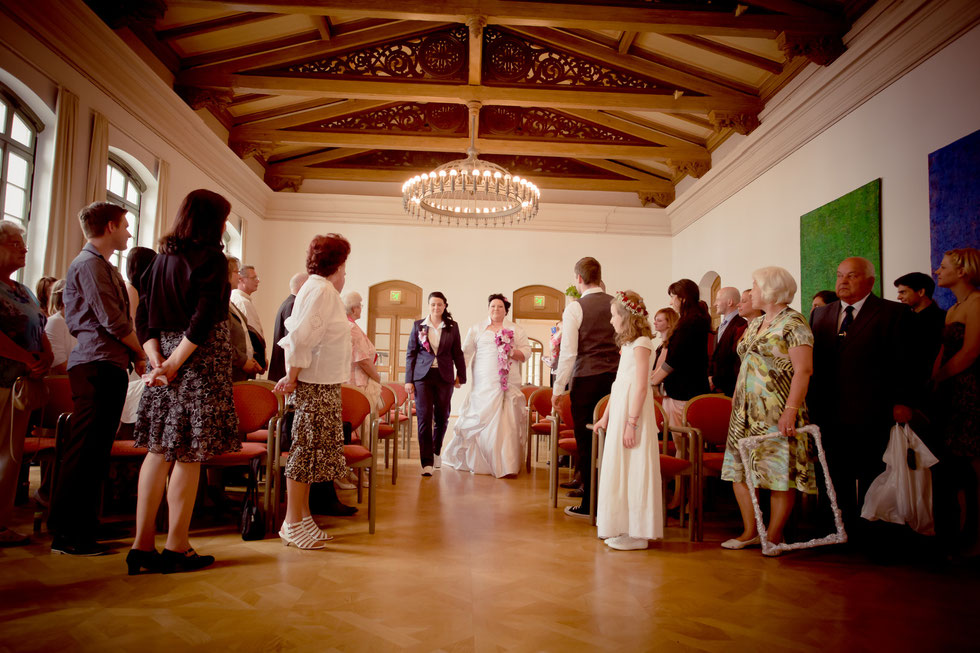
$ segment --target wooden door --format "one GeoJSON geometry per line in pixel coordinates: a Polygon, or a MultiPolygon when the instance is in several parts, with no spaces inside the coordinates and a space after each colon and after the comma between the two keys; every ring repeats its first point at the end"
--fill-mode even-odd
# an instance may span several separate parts
{"type": "Polygon", "coordinates": [[[422,307],[422,292],[420,287],[407,281],[394,280],[380,283],[369,288],[368,314],[368,337],[375,345],[378,355],[377,367],[382,383],[393,382],[404,382],[405,372],[405,353],[410,332],[414,321],[421,317],[422,307]]]}

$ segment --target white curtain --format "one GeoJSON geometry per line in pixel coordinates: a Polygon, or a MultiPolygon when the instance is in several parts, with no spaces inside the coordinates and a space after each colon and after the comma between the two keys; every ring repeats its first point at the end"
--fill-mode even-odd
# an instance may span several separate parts
{"type": "Polygon", "coordinates": [[[153,241],[149,246],[153,249],[157,249],[161,238],[168,232],[169,220],[169,215],[167,203],[169,180],[169,163],[163,159],[159,160],[157,183],[158,181],[158,186],[156,210],[153,241]]]}
{"type": "Polygon", "coordinates": [[[82,246],[79,241],[77,228],[73,223],[78,207],[72,206],[71,190],[74,165],[74,151],[77,128],[77,119],[79,102],[77,96],[62,86],[59,90],[57,105],[56,147],[55,152],[47,245],[43,274],[63,278],[71,262],[82,246]]]}
{"type": "Polygon", "coordinates": [[[86,194],[86,202],[89,203],[106,200],[107,172],[109,136],[109,123],[105,116],[98,112],[94,112],[90,147],[86,194]]]}

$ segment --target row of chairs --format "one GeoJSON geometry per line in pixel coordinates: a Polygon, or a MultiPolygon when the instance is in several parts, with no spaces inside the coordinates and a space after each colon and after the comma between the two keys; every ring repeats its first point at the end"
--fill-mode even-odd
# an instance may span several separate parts
{"type": "MultiPolygon", "coordinates": [[[[723,394],[704,394],[687,401],[681,424],[672,424],[659,400],[654,399],[654,409],[661,438],[660,469],[664,485],[676,479],[675,490],[682,501],[680,512],[682,528],[685,521],[683,498],[685,485],[690,488],[688,502],[688,530],[691,541],[701,541],[703,537],[703,503],[705,476],[720,476],[732,407],[731,398],[723,394]],[[672,441],[671,433],[683,441],[680,452],[672,441]]],[[[552,408],[552,389],[547,387],[527,386],[522,388],[528,404],[526,468],[531,471],[532,440],[549,437],[549,499],[553,507],[557,507],[559,490],[559,459],[564,456],[574,457],[580,455],[574,435],[574,428],[569,394],[562,395],[556,410],[552,408]]],[[[596,429],[590,454],[592,469],[590,512],[593,525],[596,519],[596,500],[605,436],[604,429],[596,429]]],[[[606,396],[594,408],[593,422],[599,420],[610,397],[606,396]]],[[[536,459],[540,442],[533,442],[536,459]]]]}

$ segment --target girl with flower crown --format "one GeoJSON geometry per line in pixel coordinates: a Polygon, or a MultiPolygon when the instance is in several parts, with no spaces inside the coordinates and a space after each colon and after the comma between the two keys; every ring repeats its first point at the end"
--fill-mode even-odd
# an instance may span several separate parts
{"type": "Polygon", "coordinates": [[[606,431],[598,488],[597,519],[598,534],[610,548],[618,550],[641,550],[647,548],[649,540],[662,539],[664,522],[657,428],[652,391],[647,379],[652,366],[652,333],[647,310],[641,297],[633,291],[618,291],[611,306],[611,322],[616,332],[617,343],[621,348],[620,362],[605,412],[594,426],[606,431]]]}
{"type": "Polygon", "coordinates": [[[464,402],[460,416],[455,424],[453,437],[444,449],[443,463],[458,470],[479,474],[491,474],[498,478],[518,474],[524,463],[527,443],[526,400],[521,391],[520,364],[530,357],[530,344],[524,329],[506,318],[511,304],[502,294],[491,294],[488,299],[488,317],[469,329],[463,344],[463,352],[466,366],[471,372],[472,386],[464,402]]]}

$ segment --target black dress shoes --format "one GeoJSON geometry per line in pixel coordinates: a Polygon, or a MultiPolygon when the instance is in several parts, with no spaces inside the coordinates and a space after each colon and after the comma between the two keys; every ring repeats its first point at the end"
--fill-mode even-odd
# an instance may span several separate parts
{"type": "Polygon", "coordinates": [[[161,554],[161,562],[160,569],[162,573],[167,574],[199,570],[213,564],[215,560],[214,556],[207,555],[203,556],[197,554],[192,548],[183,553],[174,551],[164,548],[161,554]]]}
{"type": "Polygon", "coordinates": [[[560,484],[560,487],[564,489],[578,489],[582,487],[582,482],[575,480],[566,482],[560,484]]]}
{"type": "Polygon", "coordinates": [[[128,571],[128,575],[140,575],[142,568],[151,573],[161,571],[161,556],[155,549],[146,551],[131,549],[128,554],[126,560],[128,571]]]}
{"type": "Polygon", "coordinates": [[[341,517],[352,516],[358,512],[358,508],[355,506],[351,506],[344,504],[339,501],[335,502],[322,508],[315,513],[327,516],[343,516],[341,517]]]}

